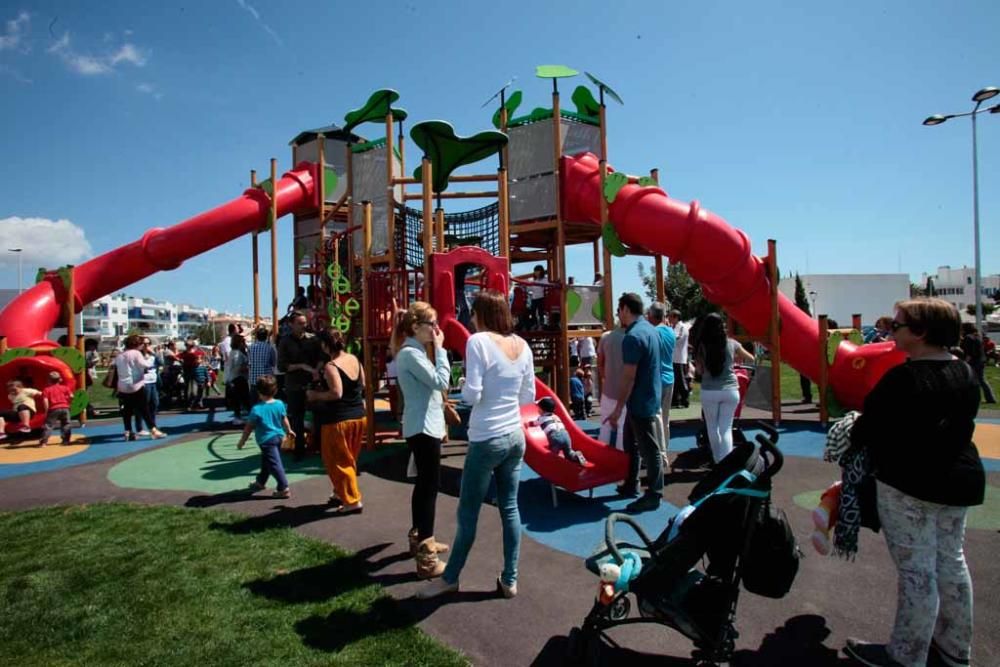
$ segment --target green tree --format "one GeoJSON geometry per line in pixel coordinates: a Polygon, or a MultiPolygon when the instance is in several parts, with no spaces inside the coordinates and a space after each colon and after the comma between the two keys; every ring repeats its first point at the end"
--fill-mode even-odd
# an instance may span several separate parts
{"type": "Polygon", "coordinates": [[[914,283],[910,283],[909,294],[911,298],[915,298],[925,296],[925,292],[924,289],[914,283]]]}
{"type": "MultiPolygon", "coordinates": [[[[985,302],[981,302],[982,311],[984,316],[991,314],[996,308],[995,304],[990,304],[985,302]]],[[[975,304],[968,304],[966,308],[967,313],[971,315],[975,315],[975,304]]]]}
{"type": "Polygon", "coordinates": [[[808,315],[812,315],[807,296],[803,283],[799,274],[796,271],[795,276],[794,303],[801,310],[808,315]]]}
{"type": "Polygon", "coordinates": [[[205,323],[198,327],[194,333],[194,337],[197,338],[200,344],[214,344],[220,339],[216,327],[210,323],[205,323]]]}
{"type": "Polygon", "coordinates": [[[933,297],[937,297],[937,292],[935,287],[934,282],[932,277],[928,277],[926,282],[926,286],[924,290],[924,296],[933,297]]]}
{"type": "MultiPolygon", "coordinates": [[[[711,312],[716,312],[720,309],[704,298],[701,287],[688,273],[682,263],[670,263],[667,268],[665,279],[664,292],[669,307],[680,310],[684,319],[696,318],[711,312]]],[[[656,299],[656,272],[648,269],[639,261],[638,270],[640,279],[644,287],[647,298],[651,301],[656,299]]]]}

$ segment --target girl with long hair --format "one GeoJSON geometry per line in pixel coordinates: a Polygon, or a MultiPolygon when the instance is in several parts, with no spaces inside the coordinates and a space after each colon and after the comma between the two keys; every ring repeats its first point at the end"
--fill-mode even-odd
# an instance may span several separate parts
{"type": "Polygon", "coordinates": [[[695,364],[702,376],[701,389],[701,401],[713,459],[716,464],[733,450],[732,429],[736,410],[739,403],[739,384],[733,369],[734,360],[743,360],[753,364],[754,357],[741,346],[739,342],[728,337],[725,321],[719,313],[710,313],[704,317],[700,327],[695,354],[695,364]]]}

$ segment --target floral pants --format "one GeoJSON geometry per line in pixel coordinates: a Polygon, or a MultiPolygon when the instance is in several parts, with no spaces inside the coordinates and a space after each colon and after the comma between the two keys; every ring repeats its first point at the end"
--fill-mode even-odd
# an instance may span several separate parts
{"type": "Polygon", "coordinates": [[[891,657],[907,667],[925,666],[931,641],[949,664],[968,665],[970,660],[973,601],[972,583],[963,550],[967,508],[936,504],[915,498],[879,481],[877,485],[879,515],[890,554],[898,570],[897,611],[888,650],[891,657]]]}

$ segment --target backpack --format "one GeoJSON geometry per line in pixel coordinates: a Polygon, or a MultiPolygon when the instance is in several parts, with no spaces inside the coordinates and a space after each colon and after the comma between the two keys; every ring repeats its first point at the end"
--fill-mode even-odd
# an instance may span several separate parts
{"type": "Polygon", "coordinates": [[[766,597],[779,599],[785,596],[791,588],[799,568],[799,561],[803,555],[796,542],[795,538],[784,511],[771,506],[770,502],[765,502],[761,506],[747,550],[742,559],[742,584],[747,591],[766,597]]]}

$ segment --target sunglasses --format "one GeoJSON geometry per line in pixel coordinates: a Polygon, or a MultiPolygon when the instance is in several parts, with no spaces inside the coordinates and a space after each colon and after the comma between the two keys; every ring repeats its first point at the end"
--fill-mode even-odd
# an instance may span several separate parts
{"type": "Polygon", "coordinates": [[[418,326],[427,325],[433,327],[437,327],[439,323],[435,320],[430,320],[432,321],[421,321],[417,323],[418,326]]]}
{"type": "Polygon", "coordinates": [[[892,321],[890,325],[890,329],[894,332],[902,328],[909,327],[908,323],[903,323],[896,321],[892,321]]]}

